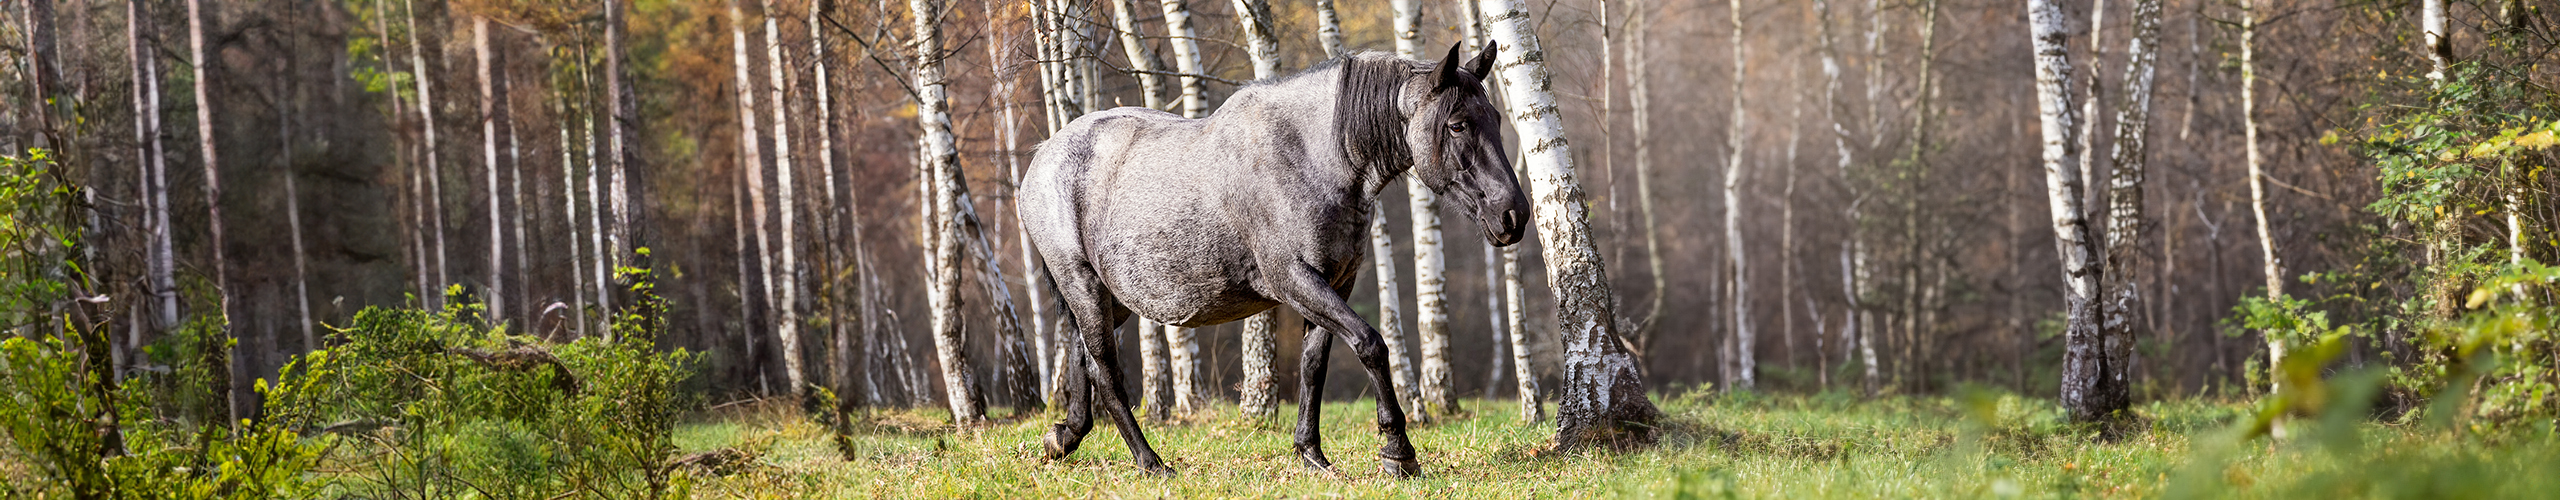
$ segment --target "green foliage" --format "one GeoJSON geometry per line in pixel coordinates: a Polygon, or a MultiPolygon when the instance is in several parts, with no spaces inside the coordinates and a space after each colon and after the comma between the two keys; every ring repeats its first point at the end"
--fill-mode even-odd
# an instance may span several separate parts
{"type": "Polygon", "coordinates": [[[477,317],[478,306],[463,305],[439,312],[375,307],[358,313],[349,327],[336,331],[337,347],[313,357],[328,359],[335,369],[304,372],[309,379],[286,378],[287,383],[327,388],[329,396],[309,400],[312,421],[340,445],[360,451],[332,456],[347,470],[335,488],[344,495],[376,496],[399,492],[444,497],[550,498],[560,495],[609,498],[662,496],[672,487],[667,465],[675,419],[690,402],[676,394],[697,356],[679,349],[662,353],[655,344],[663,302],[648,294],[644,273],[635,288],[642,302],[619,317],[612,338],[590,337],[555,345],[486,326],[477,317]]]}

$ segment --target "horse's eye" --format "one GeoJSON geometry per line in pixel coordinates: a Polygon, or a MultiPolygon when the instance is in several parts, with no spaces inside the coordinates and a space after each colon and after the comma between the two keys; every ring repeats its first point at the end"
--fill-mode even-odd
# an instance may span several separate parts
{"type": "Polygon", "coordinates": [[[1451,133],[1456,134],[1465,134],[1468,130],[1467,122],[1461,121],[1449,123],[1448,128],[1451,133]]]}

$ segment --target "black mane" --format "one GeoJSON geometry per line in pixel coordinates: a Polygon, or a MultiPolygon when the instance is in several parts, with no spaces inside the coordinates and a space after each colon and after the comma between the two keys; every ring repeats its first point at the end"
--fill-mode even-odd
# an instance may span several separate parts
{"type": "Polygon", "coordinates": [[[1361,54],[1352,54],[1329,61],[1317,67],[1339,66],[1341,73],[1334,112],[1342,134],[1345,161],[1354,167],[1379,169],[1389,175],[1404,170],[1410,163],[1409,147],[1403,137],[1406,120],[1400,111],[1398,101],[1401,88],[1413,74],[1414,63],[1395,57],[1365,57],[1361,54]]]}

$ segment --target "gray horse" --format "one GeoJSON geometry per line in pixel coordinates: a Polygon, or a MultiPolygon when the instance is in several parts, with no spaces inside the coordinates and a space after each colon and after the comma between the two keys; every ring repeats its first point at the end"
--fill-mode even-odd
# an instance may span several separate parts
{"type": "Polygon", "coordinates": [[[1340,57],[1291,76],[1258,82],[1237,90],[1214,116],[1194,121],[1148,108],[1126,107],[1081,116],[1039,147],[1019,193],[1018,213],[1079,337],[1085,370],[1067,369],[1068,415],[1043,439],[1050,460],[1071,454],[1091,428],[1095,389],[1138,465],[1153,474],[1173,474],[1146,442],[1131,413],[1113,333],[1133,313],[1174,325],[1196,327],[1236,321],[1284,304],[1311,322],[1302,354],[1295,450],[1309,467],[1331,471],[1318,430],[1319,399],[1332,335],[1339,335],[1359,357],[1376,389],[1384,471],[1403,478],[1421,471],[1388,375],[1382,337],[1345,301],[1364,256],[1374,200],[1391,180],[1407,172],[1469,215],[1494,246],[1519,242],[1530,213],[1502,147],[1497,114],[1481,84],[1496,51],[1490,45],[1460,68],[1456,46],[1437,64],[1368,52],[1340,57]]]}

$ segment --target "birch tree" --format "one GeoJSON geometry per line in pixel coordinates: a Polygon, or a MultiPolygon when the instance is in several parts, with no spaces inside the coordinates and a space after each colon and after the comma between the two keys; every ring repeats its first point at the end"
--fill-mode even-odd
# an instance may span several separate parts
{"type": "MultiPolygon", "coordinates": [[[[608,195],[612,224],[606,238],[612,251],[614,264],[645,268],[650,266],[636,250],[648,244],[636,229],[645,227],[644,213],[636,204],[645,199],[645,183],[635,178],[640,172],[636,127],[639,122],[637,97],[624,64],[626,53],[626,0],[605,0],[606,62],[605,86],[609,121],[607,127],[610,149],[608,195]]],[[[604,290],[612,287],[599,285],[599,306],[612,312],[612,294],[604,290]]],[[[607,263],[600,260],[598,264],[599,283],[607,283],[607,263]]],[[[608,327],[608,340],[613,335],[608,327]]]]}
{"type": "Polygon", "coordinates": [[[1754,356],[1755,339],[1748,313],[1749,282],[1747,278],[1748,261],[1741,224],[1742,216],[1740,189],[1746,141],[1744,134],[1748,124],[1744,98],[1744,83],[1747,61],[1741,0],[1729,0],[1729,10],[1732,30],[1731,46],[1734,70],[1732,84],[1732,123],[1728,131],[1730,157],[1723,181],[1727,242],[1732,281],[1731,307],[1736,346],[1735,371],[1731,380],[1736,389],[1749,390],[1754,386],[1756,367],[1754,356]]]}
{"type": "MultiPolygon", "coordinates": [[[[1180,74],[1178,81],[1182,89],[1182,116],[1193,119],[1204,118],[1208,113],[1206,84],[1200,76],[1206,72],[1187,0],[1165,0],[1159,2],[1170,37],[1167,41],[1175,54],[1175,68],[1180,74]]],[[[1164,330],[1171,363],[1175,406],[1177,411],[1188,414],[1205,408],[1207,384],[1203,378],[1206,372],[1195,329],[1165,325],[1164,330]]]]}
{"type": "Polygon", "coordinates": [[[433,77],[423,57],[421,46],[428,43],[417,26],[414,2],[403,0],[406,13],[404,20],[411,35],[411,42],[408,48],[414,74],[422,131],[424,162],[420,167],[428,189],[426,204],[435,265],[434,286],[426,299],[431,306],[442,308],[444,288],[450,282],[445,240],[441,188],[441,176],[434,102],[431,93],[433,77]]]}
{"type": "Polygon", "coordinates": [[[573,153],[572,130],[577,128],[572,120],[571,106],[565,92],[555,87],[553,108],[559,121],[559,138],[561,183],[562,223],[568,233],[565,239],[569,247],[567,274],[572,278],[573,286],[569,294],[574,308],[568,317],[576,334],[582,338],[589,335],[588,322],[584,320],[588,304],[586,299],[587,287],[585,276],[587,257],[580,241],[580,233],[577,186],[573,153]]]}
{"type": "MultiPolygon", "coordinates": [[[[2254,87],[2257,77],[2255,69],[2256,0],[2242,0],[2241,42],[2240,66],[2245,158],[2252,210],[2261,251],[2266,299],[2278,302],[2284,295],[2281,267],[2266,210],[2265,174],[2258,138],[2258,123],[2255,116],[2256,98],[2254,87]]],[[[2287,354],[2287,345],[2283,338],[2271,334],[2264,336],[2269,355],[2268,368],[2279,367],[2287,354]]],[[[2432,33],[2441,33],[2441,0],[2424,0],[2435,11],[2432,33]]],[[[2279,377],[2269,377],[2269,394],[2281,394],[2283,390],[2279,377]]],[[[2440,44],[2431,43],[2431,57],[2440,44]]],[[[2441,69],[2429,78],[2441,78],[2441,69]]],[[[2438,41],[2431,36],[2429,42],[2438,41]]]]}
{"type": "MultiPolygon", "coordinates": [[[[276,104],[279,147],[279,174],[283,181],[285,208],[294,273],[293,280],[298,328],[305,352],[320,349],[312,325],[308,287],[308,263],[299,208],[298,186],[293,166],[294,136],[292,113],[290,103],[302,100],[296,91],[300,88],[288,78],[284,83],[286,89],[278,93],[276,104]]],[[[293,68],[293,59],[289,55],[282,59],[288,75],[293,68]]]]}
{"type": "Polygon", "coordinates": [[[2100,324],[2104,321],[2097,297],[2103,272],[2097,259],[2098,249],[2082,207],[2082,181],[2074,164],[2078,150],[2076,123],[2069,86],[2072,74],[2067,48],[2068,20],[2056,0],[2030,0],[2028,5],[2042,137],[2042,159],[2047,181],[2047,195],[2066,284],[2066,309],[2065,351],[2060,400],[2074,420],[2090,421],[2108,418],[2129,403],[2126,392],[2108,373],[2100,324]]]}
{"type": "MultiPolygon", "coordinates": [[[[1526,330],[1525,288],[1522,282],[1518,256],[1520,247],[1531,242],[1525,240],[1519,244],[1497,248],[1485,242],[1487,295],[1494,343],[1509,347],[1514,374],[1516,398],[1521,422],[1540,422],[1545,418],[1534,355],[1536,351],[1526,330]]],[[[1469,52],[1481,51],[1489,36],[1484,17],[1477,2],[1461,2],[1466,19],[1462,26],[1469,52]]],[[[1499,70],[1485,77],[1500,88],[1505,78],[1499,70]]],[[[1519,173],[1519,166],[1507,166],[1519,173]]]]}
{"type": "MultiPolygon", "coordinates": [[[[1247,318],[1241,340],[1241,359],[1243,379],[1239,385],[1239,410],[1244,416],[1255,418],[1266,418],[1276,415],[1277,407],[1275,367],[1277,360],[1277,344],[1274,331],[1278,323],[1276,309],[1247,318]]],[[[1233,0],[1256,80],[1278,76],[1277,42],[1270,23],[1271,14],[1266,0],[1233,0]]],[[[1188,27],[1187,14],[1180,25],[1188,27]]],[[[1186,107],[1190,95],[1186,84],[1186,107]]],[[[1168,15],[1168,25],[1174,25],[1172,17],[1168,15]]]]}
{"type": "Polygon", "coordinates": [[[504,291],[504,238],[499,181],[499,157],[497,142],[497,126],[503,112],[499,94],[502,85],[493,78],[493,55],[490,44],[489,19],[485,16],[475,14],[473,18],[474,32],[473,42],[481,93],[481,118],[488,205],[488,219],[490,242],[489,280],[484,289],[484,304],[487,311],[489,325],[499,325],[505,323],[504,291]]]}
{"type": "Polygon", "coordinates": [[[923,159],[935,177],[939,232],[934,251],[936,255],[931,323],[946,394],[946,403],[955,422],[972,423],[983,419],[960,330],[958,264],[961,248],[959,220],[955,211],[960,202],[960,173],[942,64],[943,44],[940,23],[943,5],[942,0],[908,0],[912,18],[913,79],[918,98],[917,113],[922,135],[923,159]]]}
{"type": "MultiPolygon", "coordinates": [[[[1839,100],[1842,67],[1838,55],[1832,29],[1830,1],[1814,0],[1817,45],[1824,77],[1823,106],[1826,120],[1830,126],[1839,171],[1851,199],[1844,211],[1846,220],[1854,222],[1862,219],[1863,193],[1858,189],[1852,170],[1855,160],[1849,141],[1851,134],[1845,125],[1839,100]]],[[[1848,308],[1841,332],[1845,353],[1856,352],[1862,359],[1864,393],[1874,396],[1879,390],[1881,376],[1871,334],[1861,329],[1861,318],[1864,314],[1864,247],[1863,232],[1853,227],[1842,249],[1842,290],[1848,308]]]]}
{"type": "Polygon", "coordinates": [[[1135,0],[1112,0],[1115,27],[1119,37],[1131,71],[1140,82],[1140,90],[1145,108],[1162,110],[1165,105],[1165,90],[1155,58],[1149,52],[1135,16],[1135,0]]]}
{"type": "MultiPolygon", "coordinates": [[[[1447,269],[1442,227],[1439,217],[1437,196],[1426,184],[1409,180],[1406,184],[1410,202],[1414,253],[1415,283],[1415,333],[1419,342],[1421,363],[1418,396],[1425,406],[1411,406],[1420,414],[1450,415],[1461,411],[1454,387],[1454,372],[1449,358],[1448,311],[1445,273],[1447,269]]],[[[1423,59],[1420,44],[1420,9],[1414,0],[1395,0],[1390,3],[1394,10],[1395,48],[1398,56],[1407,59],[1423,59]]]]}
{"type": "Polygon", "coordinates": [[[791,64],[781,46],[778,9],[772,0],[763,0],[763,6],[769,87],[767,91],[772,100],[774,163],[777,187],[774,192],[780,226],[779,239],[780,267],[771,273],[778,276],[780,297],[773,305],[779,316],[778,333],[785,364],[786,378],[790,385],[788,393],[796,397],[805,393],[807,385],[803,372],[803,357],[799,338],[798,295],[795,216],[799,206],[793,199],[798,186],[794,181],[791,161],[789,104],[786,71],[791,64]]]}
{"type": "Polygon", "coordinates": [[[1544,264],[1557,301],[1558,325],[1565,342],[1564,394],[1558,405],[1558,445],[1565,449],[1626,439],[1650,440],[1652,424],[1661,414],[1647,398],[1632,355],[1621,344],[1604,264],[1590,235],[1585,196],[1576,179],[1550,76],[1526,9],[1513,0],[1479,0],[1493,41],[1501,50],[1496,65],[1510,109],[1507,115],[1526,146],[1523,159],[1532,189],[1539,234],[1546,239],[1544,264]]]}
{"type": "MultiPolygon", "coordinates": [[[[212,59],[207,57],[205,27],[208,22],[202,0],[188,0],[189,41],[199,143],[205,178],[204,190],[207,202],[212,272],[217,297],[221,337],[236,344],[238,337],[230,322],[235,317],[229,292],[227,274],[228,265],[223,247],[226,241],[221,206],[222,195],[214,113],[207,68],[212,59]]],[[[250,360],[237,354],[234,348],[227,346],[220,348],[228,366],[215,382],[218,391],[227,394],[229,421],[237,422],[257,415],[259,399],[250,386],[251,376],[250,360]]]]}
{"type": "MultiPolygon", "coordinates": [[[[773,258],[774,248],[767,222],[768,196],[764,182],[765,171],[760,144],[756,98],[758,86],[752,76],[752,62],[749,56],[746,29],[749,24],[739,0],[730,0],[729,7],[733,45],[735,97],[738,107],[736,115],[741,131],[739,136],[741,171],[746,178],[750,228],[755,244],[753,252],[756,278],[762,301],[769,309],[777,309],[773,258]]],[[[748,352],[753,353],[758,329],[751,322],[746,329],[748,352]]],[[[750,310],[753,304],[744,304],[750,310]]]]}
{"type": "Polygon", "coordinates": [[[2134,331],[2131,319],[2141,300],[2134,278],[2139,263],[2142,228],[2145,222],[2143,185],[2146,175],[2147,137],[2158,43],[2161,0],[2135,0],[2133,8],[2133,37],[2126,47],[2127,65],[2122,91],[2126,94],[2118,106],[2110,172],[2105,263],[2106,290],[2102,326],[2110,374],[2120,384],[2129,388],[2134,331]]]}
{"type": "Polygon", "coordinates": [[[128,0],[128,47],[132,64],[136,136],[136,153],[143,189],[136,198],[145,204],[146,258],[148,293],[152,296],[154,328],[164,332],[178,325],[178,310],[173,243],[169,215],[166,151],[162,141],[161,102],[157,49],[146,41],[152,39],[151,17],[144,0],[128,0]]]}

